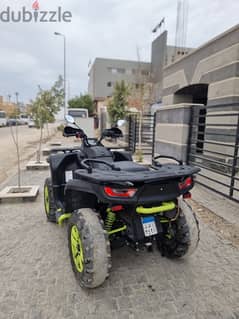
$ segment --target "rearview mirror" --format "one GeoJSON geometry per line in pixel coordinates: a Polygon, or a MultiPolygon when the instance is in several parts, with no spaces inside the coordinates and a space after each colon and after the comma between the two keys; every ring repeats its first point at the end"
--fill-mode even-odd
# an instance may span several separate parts
{"type": "Polygon", "coordinates": [[[77,136],[81,138],[85,136],[83,135],[85,135],[83,130],[79,128],[75,127],[67,126],[65,128],[64,127],[63,136],[68,137],[73,136],[77,136]]]}
{"type": "Polygon", "coordinates": [[[123,133],[122,132],[119,128],[114,127],[110,129],[105,129],[103,132],[103,136],[105,137],[116,138],[123,137],[123,133]]]}
{"type": "Polygon", "coordinates": [[[75,123],[75,121],[73,117],[69,115],[67,115],[66,114],[65,119],[68,123],[73,124],[75,123]]]}

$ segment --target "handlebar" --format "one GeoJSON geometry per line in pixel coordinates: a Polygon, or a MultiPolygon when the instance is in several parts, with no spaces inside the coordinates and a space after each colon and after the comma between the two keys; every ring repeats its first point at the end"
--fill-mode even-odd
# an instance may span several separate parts
{"type": "Polygon", "coordinates": [[[106,137],[117,138],[124,136],[123,135],[121,130],[115,127],[113,127],[110,129],[105,129],[102,133],[101,137],[98,140],[94,139],[95,140],[95,144],[91,144],[89,141],[93,139],[88,138],[84,131],[75,123],[72,124],[67,126],[65,126],[63,134],[63,136],[67,137],[74,136],[82,139],[84,145],[88,147],[97,145],[101,145],[101,141],[106,137]]]}
{"type": "Polygon", "coordinates": [[[103,164],[111,168],[113,170],[118,171],[122,170],[119,168],[114,166],[114,165],[102,160],[92,159],[83,159],[85,160],[81,161],[81,165],[85,168],[86,168],[89,174],[93,173],[92,172],[92,168],[91,166],[86,164],[86,162],[90,162],[103,164]]]}

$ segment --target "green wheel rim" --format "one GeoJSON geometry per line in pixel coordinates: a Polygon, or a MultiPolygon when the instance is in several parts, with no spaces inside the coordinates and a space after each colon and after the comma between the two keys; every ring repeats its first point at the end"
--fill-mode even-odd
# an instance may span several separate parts
{"type": "Polygon", "coordinates": [[[45,210],[47,215],[49,215],[50,211],[50,207],[49,194],[48,186],[45,186],[44,191],[44,196],[45,210]]]}
{"type": "Polygon", "coordinates": [[[78,229],[76,225],[74,225],[71,229],[71,243],[72,255],[74,262],[76,268],[78,272],[82,272],[84,268],[84,260],[83,249],[81,240],[80,235],[78,229]]]}

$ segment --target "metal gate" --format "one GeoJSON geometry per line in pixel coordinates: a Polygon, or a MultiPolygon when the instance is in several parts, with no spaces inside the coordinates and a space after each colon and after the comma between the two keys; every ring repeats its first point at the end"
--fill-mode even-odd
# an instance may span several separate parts
{"type": "Polygon", "coordinates": [[[132,152],[133,153],[135,153],[136,147],[137,129],[137,115],[135,114],[130,114],[128,117],[128,150],[132,152]]]}
{"type": "Polygon", "coordinates": [[[232,104],[230,105],[222,105],[202,107],[200,106],[193,106],[191,117],[191,125],[189,137],[188,152],[188,162],[201,168],[201,171],[197,178],[197,182],[214,191],[234,200],[239,202],[239,158],[238,154],[239,140],[239,105],[232,104]]]}
{"type": "Polygon", "coordinates": [[[142,117],[141,124],[140,122],[140,118],[139,114],[130,114],[128,118],[128,128],[129,150],[133,152],[133,154],[136,150],[141,149],[144,155],[152,155],[154,152],[154,147],[155,125],[155,115],[148,114],[144,114],[142,117]],[[139,136],[140,128],[140,124],[141,126],[141,133],[139,136]],[[141,146],[140,144],[141,141],[141,146]]]}

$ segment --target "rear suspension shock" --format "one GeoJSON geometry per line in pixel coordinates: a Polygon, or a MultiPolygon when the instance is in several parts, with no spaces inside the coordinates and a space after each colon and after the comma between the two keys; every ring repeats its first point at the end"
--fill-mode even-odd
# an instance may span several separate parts
{"type": "Polygon", "coordinates": [[[105,222],[105,229],[108,233],[109,232],[112,230],[112,227],[116,219],[116,214],[110,209],[112,208],[108,208],[107,211],[107,216],[105,222]]]}

